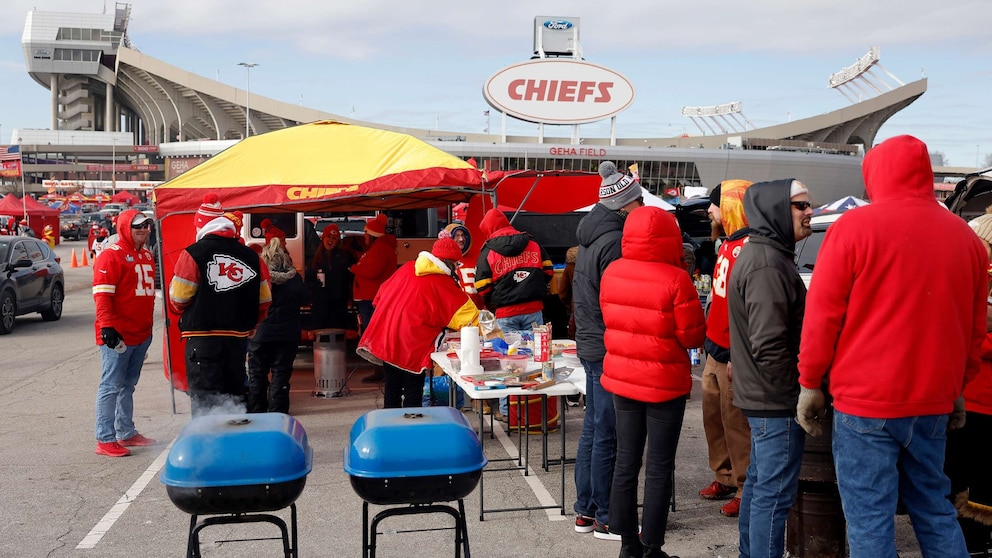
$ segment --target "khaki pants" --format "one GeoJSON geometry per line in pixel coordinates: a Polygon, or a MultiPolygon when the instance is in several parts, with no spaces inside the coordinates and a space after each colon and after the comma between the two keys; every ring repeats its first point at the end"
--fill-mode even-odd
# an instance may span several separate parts
{"type": "Polygon", "coordinates": [[[750,459],[750,428],[740,409],[733,405],[733,396],[732,381],[727,372],[727,365],[718,362],[708,355],[702,376],[702,405],[704,430],[708,446],[709,466],[715,473],[715,480],[727,486],[737,487],[737,498],[741,495],[750,459]]]}

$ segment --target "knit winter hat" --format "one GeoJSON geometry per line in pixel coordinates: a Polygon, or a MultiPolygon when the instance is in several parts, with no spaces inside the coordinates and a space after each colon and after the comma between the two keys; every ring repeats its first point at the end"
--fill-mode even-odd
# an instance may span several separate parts
{"type": "Polygon", "coordinates": [[[722,183],[716,186],[711,192],[709,197],[711,204],[716,205],[714,206],[721,207],[721,191],[722,183]]]}
{"type": "Polygon", "coordinates": [[[618,172],[615,163],[607,160],[599,164],[599,173],[603,179],[599,191],[599,203],[612,210],[617,210],[643,196],[640,185],[631,177],[618,172]]]}
{"type": "Polygon", "coordinates": [[[332,237],[336,237],[340,239],[340,229],[336,224],[332,223],[327,225],[326,225],[321,234],[321,238],[332,237]]]}
{"type": "Polygon", "coordinates": [[[969,225],[979,238],[991,244],[992,244],[992,211],[992,205],[986,209],[986,213],[968,222],[969,225]]]}
{"type": "Polygon", "coordinates": [[[794,179],[792,182],[790,189],[790,198],[803,194],[808,194],[808,189],[806,185],[799,181],[794,179]]]}
{"type": "Polygon", "coordinates": [[[236,231],[240,234],[243,226],[243,213],[240,211],[236,211],[232,212],[226,212],[222,215],[229,219],[235,226],[236,231]]]}
{"type": "Polygon", "coordinates": [[[375,219],[367,222],[363,231],[373,237],[380,237],[385,234],[387,223],[387,216],[383,213],[376,215],[375,219]]]}
{"type": "Polygon", "coordinates": [[[444,237],[438,239],[434,244],[431,251],[432,255],[442,260],[446,260],[457,261],[461,258],[462,254],[461,250],[455,241],[449,237],[444,237]]]}
{"type": "Polygon", "coordinates": [[[195,225],[197,229],[201,228],[207,223],[215,218],[223,216],[224,213],[218,196],[214,193],[209,193],[204,196],[203,201],[195,215],[195,225]]]}

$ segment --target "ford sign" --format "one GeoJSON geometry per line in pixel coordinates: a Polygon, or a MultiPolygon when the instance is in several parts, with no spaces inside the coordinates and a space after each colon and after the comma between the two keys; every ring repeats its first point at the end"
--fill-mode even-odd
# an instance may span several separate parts
{"type": "Polygon", "coordinates": [[[534,60],[509,66],[499,71],[487,80],[484,86],[483,93],[486,100],[493,108],[522,120],[538,123],[562,125],[588,123],[609,118],[628,108],[635,98],[635,91],[631,83],[623,76],[607,68],[576,59],[555,58],[534,60]]]}
{"type": "Polygon", "coordinates": [[[573,25],[570,21],[564,20],[548,20],[543,23],[543,27],[549,30],[553,30],[558,31],[563,30],[567,30],[572,29],[573,25]]]}

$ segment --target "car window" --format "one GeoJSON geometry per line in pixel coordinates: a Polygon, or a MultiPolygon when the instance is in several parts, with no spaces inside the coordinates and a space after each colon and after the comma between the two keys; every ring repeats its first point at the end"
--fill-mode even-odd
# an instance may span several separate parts
{"type": "Polygon", "coordinates": [[[48,260],[49,247],[45,243],[37,241],[25,241],[24,244],[30,258],[33,262],[38,263],[48,260]]]}
{"type": "Polygon", "coordinates": [[[812,235],[808,237],[799,243],[796,248],[796,264],[801,272],[808,272],[812,271],[821,245],[827,229],[814,229],[812,235]]]}
{"type": "Polygon", "coordinates": [[[25,246],[26,241],[22,241],[13,245],[13,246],[9,261],[12,263],[24,259],[31,259],[25,246]]]}
{"type": "Polygon", "coordinates": [[[0,242],[0,264],[7,261],[7,257],[11,243],[7,242],[0,242]]]}

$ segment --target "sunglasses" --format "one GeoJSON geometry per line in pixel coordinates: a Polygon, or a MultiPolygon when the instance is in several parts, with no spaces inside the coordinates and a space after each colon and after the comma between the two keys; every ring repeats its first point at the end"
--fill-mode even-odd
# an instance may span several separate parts
{"type": "Polygon", "coordinates": [[[791,201],[790,204],[794,207],[800,211],[804,211],[812,207],[811,202],[807,201],[791,201]]]}
{"type": "Polygon", "coordinates": [[[136,230],[145,229],[149,229],[151,228],[151,224],[146,222],[146,223],[131,226],[131,229],[136,230]]]}

